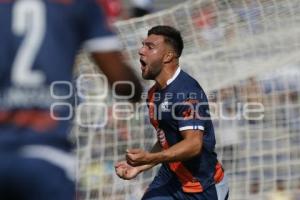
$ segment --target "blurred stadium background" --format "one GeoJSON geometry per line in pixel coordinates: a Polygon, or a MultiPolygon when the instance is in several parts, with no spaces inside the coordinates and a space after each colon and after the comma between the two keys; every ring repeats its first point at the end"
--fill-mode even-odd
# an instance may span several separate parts
{"type": "MultiPolygon", "coordinates": [[[[124,20],[115,22],[116,29],[124,45],[124,52],[130,64],[139,72],[139,66],[137,50],[141,44],[141,39],[146,35],[146,31],[154,25],[163,24],[175,26],[181,31],[185,42],[184,54],[181,59],[181,67],[195,77],[207,92],[212,105],[213,116],[216,132],[218,154],[230,179],[230,200],[274,200],[279,199],[300,200],[300,59],[300,0],[194,0],[190,1],[168,0],[156,0],[152,3],[153,13],[143,17],[124,20]],[[256,109],[256,113],[252,113],[247,118],[243,115],[248,109],[256,109]],[[256,105],[263,105],[263,108],[256,105]]],[[[77,115],[84,120],[80,125],[75,123],[74,132],[76,138],[78,162],[77,166],[78,188],[78,199],[117,200],[138,200],[154,176],[155,169],[139,175],[134,181],[122,181],[114,173],[114,163],[124,157],[125,150],[130,147],[140,147],[149,149],[155,141],[155,133],[149,122],[146,106],[141,106],[135,110],[135,115],[128,120],[121,119],[132,115],[132,113],[122,113],[116,121],[112,112],[115,100],[109,95],[101,99],[102,102],[108,105],[108,118],[105,127],[92,127],[104,119],[103,109],[92,103],[101,101],[93,97],[103,93],[103,83],[94,77],[88,77],[84,82],[85,87],[80,88],[92,98],[84,98],[78,100],[79,105],[85,103],[85,110],[77,115]]],[[[93,74],[97,73],[93,63],[86,54],[81,53],[77,61],[77,74],[93,74]]],[[[132,4],[128,0],[124,2],[124,9],[129,11],[132,4]]],[[[150,83],[145,82],[146,89],[150,83]]]]}

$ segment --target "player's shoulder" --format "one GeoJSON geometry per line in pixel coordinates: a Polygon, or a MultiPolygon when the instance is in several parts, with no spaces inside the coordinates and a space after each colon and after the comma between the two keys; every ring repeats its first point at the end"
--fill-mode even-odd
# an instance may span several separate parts
{"type": "Polygon", "coordinates": [[[185,72],[186,71],[181,70],[181,71],[177,78],[174,82],[173,89],[174,91],[172,92],[176,93],[176,100],[179,101],[183,101],[187,99],[197,99],[202,101],[206,101],[206,95],[204,91],[200,85],[197,80],[195,80],[192,76],[185,72]]]}
{"type": "Polygon", "coordinates": [[[186,81],[187,81],[188,84],[192,84],[199,85],[198,81],[189,74],[186,72],[182,70],[181,69],[182,74],[182,78],[186,81]]]}
{"type": "Polygon", "coordinates": [[[199,91],[197,92],[203,91],[202,87],[200,85],[197,80],[196,80],[190,75],[186,72],[182,70],[181,71],[178,77],[178,78],[175,82],[176,88],[179,90],[188,92],[193,91],[199,91]]]}

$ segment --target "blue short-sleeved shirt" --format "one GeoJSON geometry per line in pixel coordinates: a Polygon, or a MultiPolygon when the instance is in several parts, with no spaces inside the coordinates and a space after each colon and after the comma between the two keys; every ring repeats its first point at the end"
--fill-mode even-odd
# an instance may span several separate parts
{"type": "Polygon", "coordinates": [[[184,192],[200,192],[216,182],[216,170],[221,168],[217,160],[217,156],[214,151],[216,140],[213,125],[210,118],[208,101],[205,93],[196,80],[183,71],[179,67],[172,79],[168,81],[167,85],[164,89],[159,89],[155,85],[149,90],[148,99],[149,111],[151,122],[156,129],[158,140],[163,148],[166,149],[179,142],[183,139],[180,132],[186,130],[199,130],[203,131],[203,148],[201,154],[193,158],[183,162],[179,162],[168,164],[168,166],[176,175],[182,184],[184,192]]]}
{"type": "MultiPolygon", "coordinates": [[[[42,137],[47,137],[43,141],[49,140],[50,135],[60,138],[59,141],[67,138],[67,134],[69,127],[69,118],[73,113],[71,106],[73,101],[74,91],[71,84],[72,78],[72,70],[76,54],[81,47],[90,52],[119,50],[120,46],[117,37],[111,30],[102,11],[99,1],[95,0],[39,0],[35,1],[27,0],[6,0],[0,2],[0,123],[0,146],[2,145],[1,141],[12,141],[6,132],[20,132],[25,133],[20,135],[43,132],[42,137]],[[51,107],[54,111],[55,117],[63,120],[52,122],[53,118],[49,114],[51,107]],[[44,119],[39,122],[38,119],[44,119]]],[[[37,143],[37,138],[33,136],[22,143],[37,143]]],[[[62,142],[52,142],[57,144],[62,142]]]]}

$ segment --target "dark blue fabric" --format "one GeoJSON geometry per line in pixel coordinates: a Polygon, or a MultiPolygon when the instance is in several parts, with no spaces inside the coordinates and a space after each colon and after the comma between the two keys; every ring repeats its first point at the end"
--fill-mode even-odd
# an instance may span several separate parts
{"type": "Polygon", "coordinates": [[[4,200],[68,200],[75,199],[75,187],[74,182],[70,181],[66,176],[63,170],[45,161],[36,159],[26,158],[20,156],[15,152],[5,153],[1,152],[0,155],[0,198],[4,200]]]}
{"type": "MultiPolygon", "coordinates": [[[[98,0],[55,0],[25,1],[8,0],[0,2],[0,109],[1,117],[6,114],[16,115],[21,111],[49,111],[54,102],[73,104],[74,89],[66,84],[59,84],[54,87],[53,92],[57,97],[66,96],[62,99],[55,98],[50,92],[50,85],[56,81],[63,81],[71,84],[74,61],[76,55],[85,41],[93,39],[101,39],[113,35],[108,26],[98,0]],[[20,81],[14,82],[12,78],[12,69],[17,55],[29,57],[26,53],[35,53],[26,68],[30,73],[39,71],[45,79],[33,85],[22,85],[20,81]],[[20,33],[13,30],[13,24],[20,16],[25,18],[24,24],[26,29],[20,33]],[[22,10],[28,10],[24,15],[13,11],[21,5],[22,10]],[[28,39],[38,40],[38,46],[33,48],[32,42],[28,45],[28,39]],[[31,51],[21,51],[23,46],[30,47],[31,51]],[[38,18],[33,14],[40,14],[46,18],[38,18]],[[41,40],[36,37],[32,33],[41,35],[41,40]],[[28,5],[32,3],[36,6],[28,5]],[[34,11],[29,9],[39,9],[34,11]],[[71,97],[66,97],[69,93],[71,97]]],[[[45,131],[38,131],[28,124],[24,125],[16,122],[9,116],[0,122],[0,199],[11,200],[70,200],[75,198],[74,183],[67,179],[63,171],[47,162],[40,160],[24,158],[17,153],[24,145],[46,145],[66,151],[71,151],[71,145],[69,139],[70,120],[59,121],[45,131]]],[[[68,117],[68,107],[55,108],[55,117],[68,117]]],[[[18,73],[26,77],[26,81],[30,81],[30,76],[26,76],[20,68],[13,69],[22,71],[18,73]]]]}
{"type": "MultiPolygon", "coordinates": [[[[74,102],[74,90],[71,84],[74,61],[76,55],[84,42],[93,39],[102,39],[106,37],[114,35],[108,26],[99,1],[95,0],[72,0],[68,1],[52,0],[30,1],[8,1],[0,1],[0,105],[0,112],[38,109],[46,111],[50,111],[51,106],[55,103],[63,103],[68,105],[57,106],[53,107],[55,117],[63,117],[74,116],[73,108],[74,102]],[[42,3],[44,10],[45,21],[34,23],[43,23],[42,41],[40,42],[33,59],[32,66],[28,69],[31,73],[40,71],[46,79],[40,84],[34,85],[25,85],[15,84],[12,80],[12,71],[13,65],[23,46],[27,46],[28,39],[38,40],[31,34],[38,32],[36,26],[33,26],[35,17],[27,19],[26,30],[21,34],[17,34],[13,29],[14,19],[20,14],[13,11],[23,2],[42,3]],[[50,86],[57,81],[63,81],[68,84],[56,84],[51,93],[50,86]],[[53,95],[60,97],[64,96],[66,98],[60,99],[53,95]]],[[[10,122],[8,129],[4,129],[4,125],[0,123],[0,143],[3,149],[4,140],[12,140],[19,135],[24,144],[28,144],[30,139],[34,143],[39,143],[44,144],[46,140],[50,141],[55,139],[58,143],[63,143],[67,140],[69,129],[70,119],[65,119],[60,121],[56,129],[52,129],[48,131],[52,136],[33,136],[34,131],[23,127],[13,127],[13,122],[10,122]],[[2,133],[14,132],[14,135],[10,136],[2,133]]],[[[26,18],[37,12],[28,11],[26,18]]],[[[66,148],[71,144],[65,144],[66,148]]],[[[49,135],[47,132],[41,134],[49,135]]],[[[25,79],[27,74],[24,74],[25,79]]]]}
{"type": "Polygon", "coordinates": [[[216,190],[215,185],[213,185],[207,188],[204,192],[200,193],[192,193],[194,194],[182,192],[181,185],[177,178],[167,167],[163,165],[160,169],[157,175],[152,182],[143,197],[142,200],[218,200],[217,194],[216,190]]]}
{"type": "Polygon", "coordinates": [[[198,126],[203,126],[204,130],[203,141],[203,146],[201,154],[189,160],[182,162],[184,166],[188,169],[193,176],[198,179],[204,189],[209,187],[214,184],[214,179],[215,167],[217,163],[217,156],[214,151],[215,147],[215,135],[213,125],[210,116],[208,102],[205,92],[203,90],[196,80],[183,71],[181,71],[174,81],[169,84],[166,88],[156,91],[154,102],[156,106],[156,117],[159,122],[159,129],[161,129],[159,137],[167,140],[169,147],[179,142],[183,139],[179,131],[180,127],[193,126],[189,129],[199,129],[198,126]],[[185,119],[183,116],[183,112],[188,110],[191,107],[181,104],[185,102],[191,102],[191,104],[195,109],[196,114],[192,114],[191,118],[185,119]],[[163,131],[164,136],[161,135],[163,131]]]}

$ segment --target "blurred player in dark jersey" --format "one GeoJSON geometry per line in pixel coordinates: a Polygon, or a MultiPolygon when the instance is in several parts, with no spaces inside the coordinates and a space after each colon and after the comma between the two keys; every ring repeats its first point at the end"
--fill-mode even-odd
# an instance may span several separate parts
{"type": "MultiPolygon", "coordinates": [[[[132,81],[135,87],[135,95],[129,100],[138,102],[141,92],[141,85],[132,70],[123,63],[121,54],[119,41],[109,28],[102,12],[101,6],[97,0],[0,0],[0,149],[0,199],[45,200],[65,200],[74,199],[75,194],[74,179],[74,159],[71,153],[72,146],[69,140],[70,120],[74,114],[71,107],[74,95],[71,83],[74,59],[79,49],[83,48],[90,53],[108,79],[109,83],[113,84],[117,81],[132,81]]],[[[131,94],[131,86],[126,84],[116,86],[116,93],[120,95],[131,94]]]]}
{"type": "Polygon", "coordinates": [[[143,40],[143,45],[139,51],[143,79],[155,80],[155,84],[148,92],[148,103],[150,120],[157,132],[158,141],[149,153],[141,149],[129,149],[126,153],[126,161],[118,162],[115,167],[117,175],[124,179],[132,179],[140,173],[151,168],[156,165],[162,163],[162,165],[158,173],[142,198],[144,200],[173,200],[177,199],[192,200],[224,200],[228,198],[229,192],[226,177],[214,151],[216,142],[213,125],[210,118],[208,102],[207,98],[203,90],[197,82],[179,67],[179,61],[183,48],[183,42],[180,33],[174,28],[167,26],[156,26],[149,30],[147,39],[143,40]]]}

